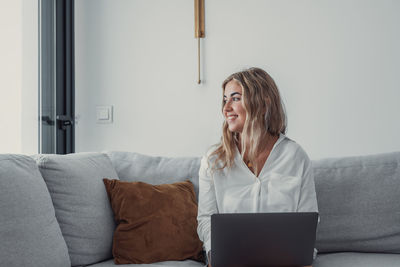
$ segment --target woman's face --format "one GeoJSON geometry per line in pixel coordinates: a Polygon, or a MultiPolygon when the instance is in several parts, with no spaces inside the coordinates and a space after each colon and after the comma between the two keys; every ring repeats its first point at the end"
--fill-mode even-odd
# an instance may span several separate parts
{"type": "Polygon", "coordinates": [[[223,114],[228,125],[229,130],[232,132],[236,132],[241,133],[243,129],[246,117],[246,112],[243,106],[242,97],[242,89],[238,82],[232,80],[226,84],[224,92],[224,103],[223,114]]]}

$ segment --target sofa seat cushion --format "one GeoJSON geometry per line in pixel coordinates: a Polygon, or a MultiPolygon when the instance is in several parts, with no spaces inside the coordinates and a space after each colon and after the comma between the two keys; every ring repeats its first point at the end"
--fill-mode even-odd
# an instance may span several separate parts
{"type": "Polygon", "coordinates": [[[50,192],[55,209],[56,215],[58,221],[69,251],[72,266],[92,264],[112,258],[112,240],[115,224],[112,211],[102,179],[106,177],[113,179],[118,179],[117,175],[109,159],[105,154],[97,153],[75,153],[77,154],[59,155],[40,155],[36,156],[38,166],[50,192]]]}
{"type": "Polygon", "coordinates": [[[344,253],[336,253],[318,254],[318,255],[312,266],[315,267],[344,267],[348,266],[365,267],[375,267],[379,266],[390,267],[400,267],[400,254],[369,253],[342,252],[344,253]]]}
{"type": "Polygon", "coordinates": [[[205,267],[204,263],[202,263],[195,261],[191,260],[179,261],[168,261],[160,262],[149,264],[128,264],[116,265],[113,260],[109,260],[103,262],[92,265],[89,266],[94,267],[109,267],[113,266],[128,267],[205,267]]]}
{"type": "Polygon", "coordinates": [[[0,266],[14,267],[25,266],[58,267],[65,267],[70,266],[70,261],[66,244],[55,216],[55,212],[49,192],[34,160],[28,156],[7,154],[5,155],[0,155],[0,266]]]}

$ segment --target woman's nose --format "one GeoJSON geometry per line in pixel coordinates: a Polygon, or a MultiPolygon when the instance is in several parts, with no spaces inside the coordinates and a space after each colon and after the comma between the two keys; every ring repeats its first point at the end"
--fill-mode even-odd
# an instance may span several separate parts
{"type": "Polygon", "coordinates": [[[226,101],[226,102],[223,108],[224,111],[228,111],[232,109],[231,102],[232,101],[226,101]]]}

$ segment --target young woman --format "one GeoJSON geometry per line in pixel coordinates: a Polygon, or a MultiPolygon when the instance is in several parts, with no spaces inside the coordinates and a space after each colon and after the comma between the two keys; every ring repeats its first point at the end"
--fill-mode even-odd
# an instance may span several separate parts
{"type": "Polygon", "coordinates": [[[198,233],[205,246],[210,266],[211,236],[211,215],[215,213],[283,212],[311,212],[318,211],[313,174],[311,163],[306,153],[297,143],[285,136],[286,128],[286,116],[278,89],[274,81],[267,72],[259,68],[252,68],[232,74],[222,83],[223,95],[222,110],[225,120],[223,124],[221,141],[202,158],[199,176],[198,233]]]}

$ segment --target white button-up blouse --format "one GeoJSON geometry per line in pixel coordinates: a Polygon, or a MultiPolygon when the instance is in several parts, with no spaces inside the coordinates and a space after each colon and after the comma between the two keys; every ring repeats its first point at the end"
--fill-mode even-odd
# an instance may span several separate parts
{"type": "Polygon", "coordinates": [[[251,172],[243,161],[238,149],[236,150],[233,167],[211,173],[208,164],[207,155],[202,158],[199,177],[198,232],[199,238],[203,241],[206,252],[211,251],[211,215],[215,213],[241,213],[264,212],[311,212],[318,211],[313,172],[311,162],[306,153],[298,144],[281,133],[273,147],[258,177],[251,172]]]}

